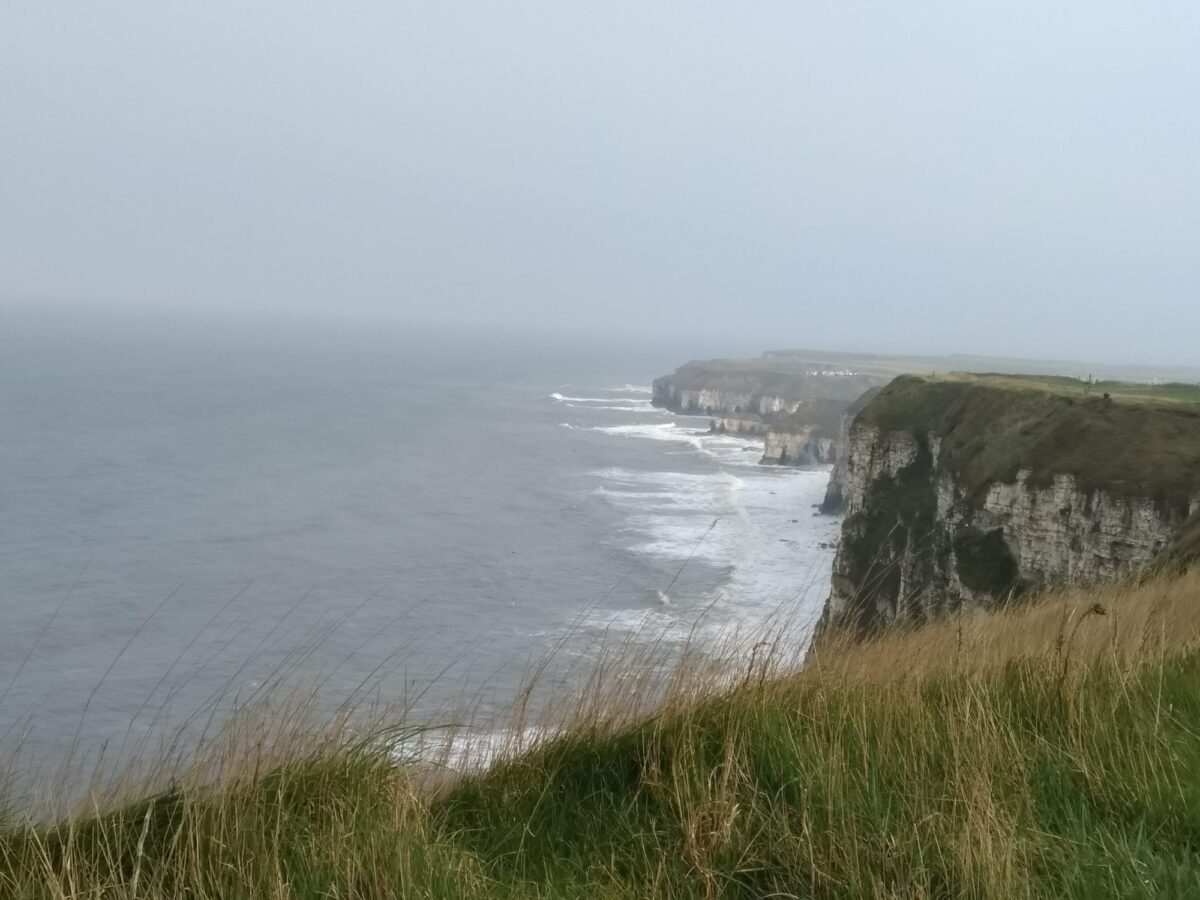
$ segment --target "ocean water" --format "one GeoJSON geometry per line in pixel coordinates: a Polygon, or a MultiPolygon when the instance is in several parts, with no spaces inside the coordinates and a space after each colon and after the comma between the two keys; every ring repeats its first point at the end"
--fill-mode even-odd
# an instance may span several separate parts
{"type": "Polygon", "coordinates": [[[670,641],[714,641],[780,612],[814,621],[825,597],[837,520],[813,515],[829,471],[760,467],[757,442],[703,433],[707,423],[651,408],[648,382],[693,354],[679,346],[537,337],[520,338],[328,326],[34,317],[7,322],[0,344],[0,755],[20,767],[52,767],[70,753],[120,755],[125,749],[170,734],[219,699],[253,700],[281,670],[312,684],[331,708],[369,682],[381,700],[407,699],[417,716],[432,715],[460,696],[476,698],[479,729],[510,701],[528,667],[553,648],[584,663],[603,641],[631,635],[670,641]]]}

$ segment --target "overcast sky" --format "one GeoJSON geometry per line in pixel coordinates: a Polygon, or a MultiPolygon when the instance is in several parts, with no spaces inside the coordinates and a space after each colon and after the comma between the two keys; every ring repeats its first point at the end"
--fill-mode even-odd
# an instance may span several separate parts
{"type": "Polygon", "coordinates": [[[226,309],[721,336],[776,345],[1195,363],[1200,332],[1200,4],[1131,2],[664,2],[297,2],[71,2],[6,0],[0,8],[0,303],[226,309]]]}

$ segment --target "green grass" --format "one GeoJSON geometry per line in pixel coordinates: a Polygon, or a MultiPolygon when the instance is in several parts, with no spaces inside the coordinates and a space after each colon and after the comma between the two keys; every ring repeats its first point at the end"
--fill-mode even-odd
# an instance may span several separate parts
{"type": "Polygon", "coordinates": [[[823,645],[800,675],[745,678],[734,688],[670,704],[640,723],[614,728],[578,724],[553,742],[470,777],[439,779],[398,763],[385,745],[363,738],[303,749],[260,771],[256,765],[51,824],[10,824],[0,830],[0,897],[83,897],[780,898],[1200,897],[1200,614],[1200,577],[1185,578],[1101,594],[1104,616],[1075,594],[1034,607],[896,634],[862,646],[823,645]]]}
{"type": "Polygon", "coordinates": [[[588,896],[593,889],[616,896],[843,896],[1157,896],[1181,886],[1200,892],[1200,737],[1196,690],[1200,659],[1190,654],[1129,682],[1100,669],[1067,690],[1052,667],[1014,667],[984,682],[961,684],[934,681],[915,691],[878,686],[836,689],[812,686],[751,691],[708,704],[689,715],[612,740],[555,747],[455,791],[442,809],[451,834],[464,835],[472,854],[495,862],[489,872],[504,883],[536,883],[551,896],[588,896]]]}
{"type": "Polygon", "coordinates": [[[1154,384],[1105,380],[1086,382],[1072,377],[1045,375],[1020,375],[997,373],[950,373],[945,379],[1006,386],[1013,389],[1035,389],[1066,396],[1101,396],[1108,392],[1111,398],[1141,403],[1164,405],[1173,404],[1200,404],[1200,385],[1175,382],[1154,384]]]}
{"type": "Polygon", "coordinates": [[[855,420],[887,430],[906,430],[943,438],[939,463],[953,471],[969,497],[977,500],[991,482],[1015,480],[1018,468],[1029,469],[1032,484],[1049,484],[1056,474],[1072,474],[1084,490],[1101,489],[1118,496],[1145,496],[1184,512],[1200,491],[1200,388],[1183,385],[1130,385],[1103,383],[1088,388],[1081,382],[1068,378],[997,375],[958,375],[935,378],[901,376],[885,387],[855,420]]]}

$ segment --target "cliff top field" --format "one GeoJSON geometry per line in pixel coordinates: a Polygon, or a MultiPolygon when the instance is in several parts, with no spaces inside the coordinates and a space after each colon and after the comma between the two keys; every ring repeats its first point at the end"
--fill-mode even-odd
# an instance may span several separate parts
{"type": "Polygon", "coordinates": [[[1018,469],[1029,469],[1032,484],[1048,484],[1056,474],[1073,474],[1083,489],[1098,488],[1115,494],[1144,496],[1185,509],[1200,492],[1200,388],[1182,384],[1155,385],[1102,382],[1088,386],[1074,379],[1040,376],[954,374],[943,377],[900,376],[888,385],[862,410],[855,422],[889,430],[905,430],[944,438],[941,461],[957,472],[969,496],[994,481],[1014,481],[1018,469]]]}
{"type": "Polygon", "coordinates": [[[1085,379],[1090,375],[1098,379],[1135,383],[1166,381],[1193,383],[1200,381],[1200,368],[1174,365],[1129,365],[1069,360],[1041,360],[959,354],[937,355],[902,355],[804,349],[785,349],[765,352],[760,358],[778,363],[816,365],[834,369],[847,369],[888,378],[903,374],[990,372],[1017,373],[1022,376],[1074,379],[1085,379]]]}
{"type": "Polygon", "coordinates": [[[1069,397],[1090,397],[1107,393],[1113,398],[1129,402],[1155,405],[1164,404],[1200,404],[1200,383],[1170,382],[1135,382],[1112,380],[1094,380],[1090,382],[1073,377],[1058,375],[1036,375],[984,372],[979,373],[953,372],[933,379],[953,380],[1006,387],[1015,390],[1038,390],[1069,397]]]}
{"type": "Polygon", "coordinates": [[[368,731],[309,726],[297,715],[269,733],[249,720],[212,743],[195,766],[156,790],[133,783],[55,823],[29,823],[12,816],[0,826],[0,897],[635,898],[1183,897],[1200,895],[1200,576],[1186,575],[1169,580],[1055,594],[1037,605],[965,617],[848,646],[828,636],[799,675],[780,670],[778,652],[728,658],[723,668],[693,660],[676,671],[665,706],[631,715],[620,691],[599,691],[557,738],[472,777],[440,778],[403,763],[395,751],[411,735],[399,724],[368,731]]]}

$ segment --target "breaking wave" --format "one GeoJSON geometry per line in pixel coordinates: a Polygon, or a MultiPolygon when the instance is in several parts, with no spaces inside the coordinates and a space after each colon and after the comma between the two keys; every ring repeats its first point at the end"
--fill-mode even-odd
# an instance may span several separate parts
{"type": "MultiPolygon", "coordinates": [[[[624,398],[618,397],[578,397],[564,395],[558,392],[554,392],[549,395],[555,402],[570,404],[611,404],[617,402],[623,402],[627,404],[636,404],[635,411],[646,411],[651,401],[647,399],[624,398]]],[[[605,408],[603,407],[587,407],[591,408],[605,408]]]]}

